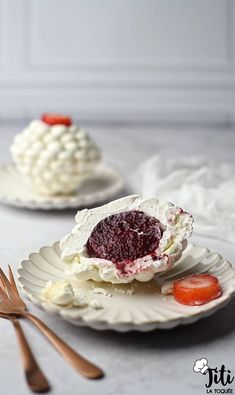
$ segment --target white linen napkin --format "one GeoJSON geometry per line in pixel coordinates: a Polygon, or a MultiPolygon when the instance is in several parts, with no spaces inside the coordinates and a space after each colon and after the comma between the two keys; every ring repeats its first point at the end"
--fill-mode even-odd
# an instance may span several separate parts
{"type": "Polygon", "coordinates": [[[203,235],[226,240],[235,243],[235,166],[227,163],[220,163],[200,157],[167,158],[156,155],[142,164],[134,177],[133,184],[135,191],[141,193],[144,197],[155,196],[161,199],[167,200],[182,207],[186,211],[190,212],[194,217],[194,232],[203,235]]]}

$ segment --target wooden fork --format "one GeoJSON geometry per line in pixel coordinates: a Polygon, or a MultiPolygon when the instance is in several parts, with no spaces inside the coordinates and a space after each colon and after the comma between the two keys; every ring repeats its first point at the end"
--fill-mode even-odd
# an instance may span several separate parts
{"type": "Polygon", "coordinates": [[[10,266],[8,266],[9,270],[9,280],[0,267],[0,298],[3,302],[0,302],[0,314],[10,315],[19,317],[23,317],[29,319],[41,331],[54,346],[61,355],[78,371],[84,376],[91,379],[95,379],[103,377],[103,371],[99,368],[77,353],[58,336],[38,318],[32,314],[28,312],[26,306],[24,302],[19,295],[17,287],[15,283],[14,277],[10,266]]]}
{"type": "Polygon", "coordinates": [[[22,356],[23,364],[25,375],[26,380],[30,388],[33,392],[40,393],[44,393],[50,391],[50,386],[45,376],[41,370],[37,362],[27,341],[22,328],[17,318],[13,316],[9,315],[0,314],[0,317],[10,320],[15,328],[22,356]]]}

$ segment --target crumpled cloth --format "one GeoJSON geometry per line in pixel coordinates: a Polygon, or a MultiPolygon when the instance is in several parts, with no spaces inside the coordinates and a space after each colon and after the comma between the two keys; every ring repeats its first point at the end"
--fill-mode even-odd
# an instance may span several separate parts
{"type": "Polygon", "coordinates": [[[155,196],[155,197],[169,201],[181,207],[192,214],[194,218],[194,233],[202,235],[226,240],[235,243],[235,165],[210,160],[200,157],[191,157],[169,158],[157,155],[141,164],[134,177],[133,182],[134,191],[140,193],[145,197],[155,196]]]}

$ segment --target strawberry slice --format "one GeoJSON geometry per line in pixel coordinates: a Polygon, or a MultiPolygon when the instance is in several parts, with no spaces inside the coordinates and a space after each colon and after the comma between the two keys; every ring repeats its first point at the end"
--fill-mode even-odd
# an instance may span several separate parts
{"type": "Polygon", "coordinates": [[[173,287],[173,295],[176,301],[182,304],[187,305],[195,306],[205,304],[214,299],[218,298],[222,294],[222,290],[219,283],[217,277],[207,274],[195,274],[176,281],[174,282],[173,287]]]}
{"type": "Polygon", "coordinates": [[[70,126],[72,123],[72,121],[70,117],[65,115],[50,113],[45,113],[41,118],[42,121],[52,126],[55,125],[61,125],[70,126]]]}

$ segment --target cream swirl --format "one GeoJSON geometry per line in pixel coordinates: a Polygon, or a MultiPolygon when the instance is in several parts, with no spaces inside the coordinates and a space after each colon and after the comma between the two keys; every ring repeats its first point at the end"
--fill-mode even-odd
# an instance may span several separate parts
{"type": "Polygon", "coordinates": [[[100,161],[100,153],[96,145],[90,138],[87,132],[75,125],[68,126],[62,125],[55,125],[51,126],[40,120],[35,120],[30,123],[28,127],[15,136],[11,149],[12,158],[18,170],[29,185],[36,191],[44,195],[69,194],[76,190],[83,180],[89,176],[94,170],[96,166],[100,161]]]}

